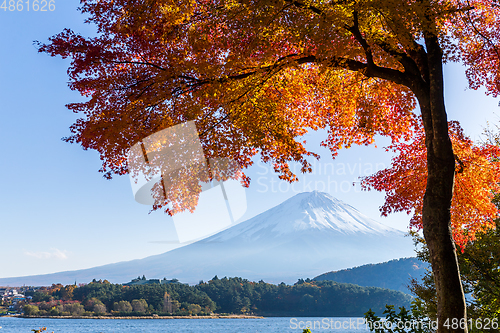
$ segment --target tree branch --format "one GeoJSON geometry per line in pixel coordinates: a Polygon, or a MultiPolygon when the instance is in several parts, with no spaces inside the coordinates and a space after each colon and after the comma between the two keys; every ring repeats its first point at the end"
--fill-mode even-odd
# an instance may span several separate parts
{"type": "Polygon", "coordinates": [[[287,0],[286,1],[299,8],[304,9],[308,9],[315,13],[319,15],[325,15],[324,11],[314,6],[308,5],[307,5],[299,1],[287,0]]]}
{"type": "Polygon", "coordinates": [[[353,11],[353,26],[351,27],[347,27],[347,30],[350,31],[355,38],[360,44],[364,50],[367,62],[367,66],[370,67],[375,65],[373,60],[373,56],[372,51],[370,46],[366,40],[362,35],[359,28],[359,22],[358,13],[357,11],[353,11]]]}

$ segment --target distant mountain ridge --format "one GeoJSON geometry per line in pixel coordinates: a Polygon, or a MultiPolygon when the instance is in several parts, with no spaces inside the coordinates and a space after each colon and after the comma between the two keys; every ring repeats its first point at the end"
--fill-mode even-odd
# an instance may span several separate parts
{"type": "Polygon", "coordinates": [[[57,283],[89,282],[93,279],[106,279],[112,282],[122,283],[144,274],[149,277],[166,278],[176,278],[183,282],[194,284],[201,280],[208,280],[214,276],[240,276],[250,280],[262,280],[273,283],[292,283],[301,278],[313,276],[329,271],[413,255],[413,245],[410,239],[402,232],[384,225],[367,217],[351,206],[325,193],[315,191],[301,193],[259,215],[203,240],[173,250],[159,255],[82,270],[35,276],[0,279],[0,285],[43,285],[57,283]]]}
{"type": "Polygon", "coordinates": [[[401,291],[407,293],[411,293],[407,287],[410,282],[410,278],[414,278],[419,282],[426,271],[430,268],[428,264],[413,257],[411,258],[405,258],[397,259],[386,262],[375,264],[370,264],[337,271],[324,273],[314,278],[315,281],[323,281],[328,280],[343,283],[350,283],[365,287],[378,287],[401,291]]]}

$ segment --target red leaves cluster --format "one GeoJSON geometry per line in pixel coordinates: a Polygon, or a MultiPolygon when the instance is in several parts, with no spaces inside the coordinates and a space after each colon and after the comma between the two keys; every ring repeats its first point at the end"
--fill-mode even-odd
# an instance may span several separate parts
{"type": "MultiPolygon", "coordinates": [[[[479,145],[474,144],[471,139],[465,136],[458,122],[449,122],[449,130],[456,159],[456,166],[454,192],[451,210],[452,229],[455,241],[462,248],[469,241],[475,239],[476,233],[494,227],[493,219],[498,217],[499,211],[492,201],[494,194],[500,192],[500,164],[497,160],[500,156],[500,147],[486,143],[479,145]]],[[[416,126],[414,137],[411,141],[395,143],[386,149],[398,154],[392,159],[392,166],[362,180],[363,189],[373,189],[386,192],[386,199],[384,204],[381,208],[382,215],[386,216],[392,212],[405,212],[413,215],[410,222],[410,227],[418,230],[422,228],[422,207],[426,184],[427,175],[425,138],[422,126],[416,126]]]]}

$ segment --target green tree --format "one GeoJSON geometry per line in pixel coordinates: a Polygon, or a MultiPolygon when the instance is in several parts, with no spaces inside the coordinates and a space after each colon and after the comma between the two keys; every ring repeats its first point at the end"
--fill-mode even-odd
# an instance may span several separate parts
{"type": "Polygon", "coordinates": [[[81,316],[85,311],[84,307],[82,304],[78,303],[71,303],[69,304],[64,304],[63,307],[63,312],[67,312],[75,316],[81,316]]]}
{"type": "Polygon", "coordinates": [[[191,314],[195,314],[195,315],[200,313],[202,309],[200,305],[196,304],[191,304],[188,306],[188,310],[191,314]]]}
{"type": "Polygon", "coordinates": [[[94,303],[93,309],[92,309],[95,314],[99,315],[106,314],[107,310],[105,305],[101,303],[96,303],[95,305],[94,303]]]}
{"type": "Polygon", "coordinates": [[[437,327],[435,324],[437,322],[432,322],[422,314],[419,301],[412,303],[411,310],[410,312],[404,307],[399,307],[399,312],[396,312],[393,305],[386,305],[386,310],[382,313],[385,314],[385,320],[381,320],[381,318],[377,317],[371,309],[365,313],[365,317],[366,323],[370,331],[377,333],[429,333],[434,332],[437,327]]]}
{"type": "Polygon", "coordinates": [[[133,311],[131,304],[127,301],[122,301],[124,300],[117,302],[116,301],[113,305],[113,309],[118,312],[129,313],[127,312],[132,312],[132,309],[133,311]]]}
{"type": "Polygon", "coordinates": [[[25,305],[23,309],[24,315],[29,316],[33,316],[38,314],[39,310],[39,309],[36,305],[32,305],[28,304],[26,305],[25,305]]]}
{"type": "Polygon", "coordinates": [[[132,300],[131,304],[133,311],[134,312],[141,313],[145,313],[148,308],[148,304],[147,304],[146,300],[142,299],[136,299],[132,300]]]}
{"type": "Polygon", "coordinates": [[[475,318],[500,318],[500,219],[496,219],[496,228],[481,235],[466,248],[463,253],[459,254],[459,262],[464,282],[475,298],[471,306],[475,318]]]}

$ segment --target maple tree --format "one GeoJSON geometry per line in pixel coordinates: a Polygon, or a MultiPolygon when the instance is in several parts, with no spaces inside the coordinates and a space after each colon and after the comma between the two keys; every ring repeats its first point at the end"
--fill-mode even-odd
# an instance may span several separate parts
{"type": "MultiPolygon", "coordinates": [[[[301,163],[303,173],[312,170],[308,159],[319,157],[305,148],[301,136],[311,130],[326,129],[328,134],[323,143],[335,156],[339,149],[356,144],[372,144],[376,135],[390,136],[395,149],[407,148],[406,158],[416,153],[425,164],[412,160],[427,177],[415,187],[413,196],[398,195],[404,203],[389,200],[389,204],[404,210],[415,208],[428,246],[436,284],[440,325],[448,318],[467,318],[451,229],[451,217],[463,212],[451,211],[455,179],[455,174],[473,174],[472,164],[465,165],[469,153],[480,159],[481,153],[465,141],[450,141],[443,89],[443,64],[447,61],[460,61],[468,67],[466,72],[471,88],[484,86],[491,95],[498,96],[500,85],[499,59],[500,7],[496,0],[213,0],[99,0],[91,1],[83,0],[81,9],[98,28],[98,37],[87,38],[67,29],[39,46],[39,51],[73,59],[69,69],[70,87],[88,97],[87,101],[68,105],[69,109],[83,115],[71,128],[73,135],[66,140],[80,143],[84,148],[100,151],[105,176],[127,173],[127,154],[130,147],[151,134],[187,121],[195,121],[206,158],[229,158],[245,169],[252,164],[252,156],[259,154],[264,162],[270,162],[283,180],[297,180],[287,164],[292,161],[301,163]],[[410,147],[400,143],[410,140],[417,133],[417,144],[410,147]],[[418,104],[421,119],[414,113],[418,104]]],[[[183,182],[163,184],[163,201],[157,202],[157,208],[182,200],[184,194],[201,192],[198,184],[189,179],[189,172],[179,171],[183,182]]],[[[179,207],[193,207],[197,200],[186,200],[179,207]]],[[[473,224],[477,225],[489,213],[479,213],[473,224]]]]}

